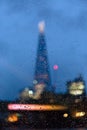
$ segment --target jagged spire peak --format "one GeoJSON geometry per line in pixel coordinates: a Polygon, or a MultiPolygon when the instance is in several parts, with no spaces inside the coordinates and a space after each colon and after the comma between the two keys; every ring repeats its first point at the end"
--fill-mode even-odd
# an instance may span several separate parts
{"type": "Polygon", "coordinates": [[[44,32],[45,25],[45,21],[40,21],[38,24],[39,32],[42,33],[44,32]]]}

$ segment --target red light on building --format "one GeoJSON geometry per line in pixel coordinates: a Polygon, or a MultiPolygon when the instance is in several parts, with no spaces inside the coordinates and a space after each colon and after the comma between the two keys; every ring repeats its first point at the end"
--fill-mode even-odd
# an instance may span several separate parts
{"type": "Polygon", "coordinates": [[[58,68],[58,65],[54,65],[53,68],[54,70],[58,70],[59,66],[58,68]]]}

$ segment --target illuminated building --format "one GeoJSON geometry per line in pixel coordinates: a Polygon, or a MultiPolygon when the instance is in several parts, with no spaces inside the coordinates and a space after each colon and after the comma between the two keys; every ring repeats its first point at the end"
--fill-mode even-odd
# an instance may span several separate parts
{"type": "Polygon", "coordinates": [[[49,66],[48,60],[47,49],[45,40],[44,31],[44,22],[40,22],[39,27],[39,31],[40,31],[39,35],[39,39],[37,52],[36,63],[35,70],[34,79],[33,83],[35,87],[36,86],[35,90],[37,88],[37,84],[41,84],[44,89],[45,88],[47,90],[51,90],[51,80],[49,66]],[[43,86],[44,84],[45,86],[44,88],[43,86]]]}
{"type": "Polygon", "coordinates": [[[24,90],[20,92],[19,97],[22,101],[22,99],[25,100],[31,98],[33,98],[34,94],[33,90],[29,89],[30,88],[25,88],[24,90]]]}
{"type": "Polygon", "coordinates": [[[81,75],[80,77],[79,77],[72,81],[67,82],[68,93],[71,95],[76,96],[85,96],[85,92],[86,94],[85,89],[85,83],[81,75]]]}

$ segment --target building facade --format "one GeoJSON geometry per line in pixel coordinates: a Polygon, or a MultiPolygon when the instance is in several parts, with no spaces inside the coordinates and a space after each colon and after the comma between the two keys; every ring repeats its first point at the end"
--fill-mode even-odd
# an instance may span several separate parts
{"type": "Polygon", "coordinates": [[[48,55],[46,43],[45,39],[43,23],[40,23],[39,26],[39,38],[37,51],[36,62],[35,68],[34,81],[33,82],[35,86],[38,86],[38,84],[42,84],[42,87],[46,89],[47,90],[51,90],[51,81],[50,70],[49,66],[48,55]]]}
{"type": "Polygon", "coordinates": [[[86,90],[85,81],[84,82],[83,78],[80,74],[80,76],[76,78],[72,81],[67,82],[67,90],[70,95],[78,97],[84,97],[86,95],[86,91],[85,88],[86,90]]]}

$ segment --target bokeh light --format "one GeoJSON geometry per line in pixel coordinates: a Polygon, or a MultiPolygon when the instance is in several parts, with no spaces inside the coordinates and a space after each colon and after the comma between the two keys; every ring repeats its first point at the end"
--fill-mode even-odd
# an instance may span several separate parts
{"type": "Polygon", "coordinates": [[[54,70],[58,70],[59,66],[58,68],[58,65],[55,64],[53,67],[54,70]]]}

